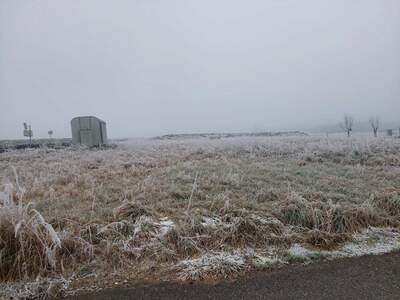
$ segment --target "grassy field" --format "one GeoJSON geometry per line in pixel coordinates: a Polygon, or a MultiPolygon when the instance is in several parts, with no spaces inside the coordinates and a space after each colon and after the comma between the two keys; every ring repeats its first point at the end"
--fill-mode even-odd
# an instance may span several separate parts
{"type": "Polygon", "coordinates": [[[12,150],[0,154],[0,250],[0,279],[9,293],[28,295],[38,292],[37,284],[29,283],[40,275],[45,294],[56,295],[64,290],[126,286],[157,280],[213,280],[232,277],[257,269],[267,270],[284,264],[309,262],[327,257],[339,257],[389,251],[399,248],[400,184],[400,138],[374,138],[364,135],[347,138],[339,135],[315,136],[201,138],[193,139],[128,140],[119,143],[115,149],[100,150],[78,149],[50,149],[12,150]]]}

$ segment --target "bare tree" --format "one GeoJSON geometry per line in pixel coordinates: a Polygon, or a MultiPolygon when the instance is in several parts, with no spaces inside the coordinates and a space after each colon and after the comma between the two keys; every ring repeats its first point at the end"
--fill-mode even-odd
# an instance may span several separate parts
{"type": "Polygon", "coordinates": [[[380,120],[379,116],[376,115],[375,117],[371,117],[369,120],[369,122],[373,130],[374,136],[377,137],[377,135],[380,125],[380,120]]]}
{"type": "Polygon", "coordinates": [[[352,116],[346,114],[343,119],[342,123],[340,125],[341,128],[346,132],[348,137],[350,137],[352,130],[353,130],[354,120],[352,116]]]}

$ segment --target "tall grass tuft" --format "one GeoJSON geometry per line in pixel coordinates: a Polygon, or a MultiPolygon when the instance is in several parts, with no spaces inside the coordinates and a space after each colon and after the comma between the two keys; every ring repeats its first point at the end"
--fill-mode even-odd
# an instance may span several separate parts
{"type": "Polygon", "coordinates": [[[310,201],[293,192],[289,194],[286,200],[281,203],[276,211],[277,217],[285,224],[294,226],[305,233],[305,241],[316,246],[328,249],[349,239],[352,234],[370,226],[387,226],[392,225],[388,220],[386,215],[380,210],[374,209],[373,205],[368,201],[358,205],[347,203],[336,204],[331,201],[310,201]]]}
{"type": "Polygon", "coordinates": [[[24,205],[22,201],[23,193],[16,193],[13,185],[8,184],[0,195],[0,280],[4,280],[21,279],[39,274],[43,271],[56,268],[56,250],[61,248],[61,241],[58,235],[50,224],[46,222],[39,212],[32,208],[31,203],[24,205]]]}
{"type": "Polygon", "coordinates": [[[385,210],[390,216],[394,216],[395,217],[400,215],[400,195],[396,192],[392,192],[394,193],[388,193],[381,195],[375,199],[376,198],[373,199],[376,205],[380,208],[385,210]]]}

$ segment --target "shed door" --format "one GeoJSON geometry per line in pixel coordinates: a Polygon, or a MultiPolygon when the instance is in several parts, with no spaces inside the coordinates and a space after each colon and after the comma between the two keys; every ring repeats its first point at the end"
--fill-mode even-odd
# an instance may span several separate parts
{"type": "Polygon", "coordinates": [[[92,132],[91,130],[80,130],[80,136],[81,144],[88,145],[86,146],[91,146],[93,145],[92,132]]]}

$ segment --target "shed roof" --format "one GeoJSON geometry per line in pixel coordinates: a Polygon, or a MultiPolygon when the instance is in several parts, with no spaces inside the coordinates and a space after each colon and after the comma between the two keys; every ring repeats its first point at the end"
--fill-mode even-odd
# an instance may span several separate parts
{"type": "Polygon", "coordinates": [[[106,123],[106,122],[97,117],[93,116],[77,116],[79,117],[74,117],[71,121],[71,122],[75,120],[75,119],[88,118],[94,118],[101,122],[106,123]]]}

